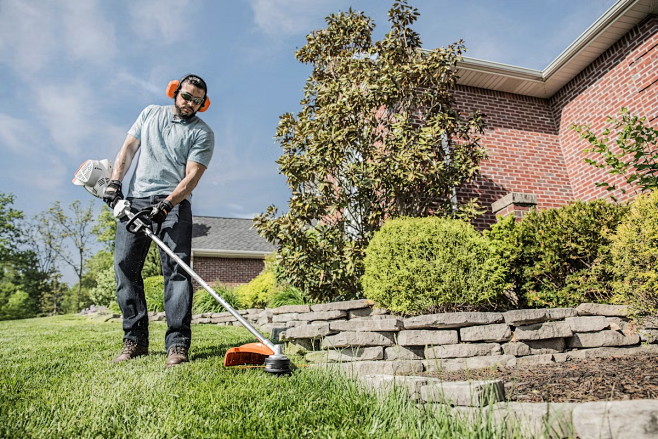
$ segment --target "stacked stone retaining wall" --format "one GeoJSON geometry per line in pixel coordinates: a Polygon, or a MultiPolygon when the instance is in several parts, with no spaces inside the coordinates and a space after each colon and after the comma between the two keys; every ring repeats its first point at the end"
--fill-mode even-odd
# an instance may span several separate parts
{"type": "MultiPolygon", "coordinates": [[[[308,362],[346,364],[359,375],[387,373],[404,374],[442,370],[473,369],[498,365],[507,367],[565,361],[570,358],[595,356],[602,351],[631,352],[642,343],[658,343],[658,320],[648,320],[642,325],[637,325],[630,319],[627,307],[586,303],[574,308],[548,309],[525,309],[502,312],[454,312],[408,317],[397,316],[385,309],[374,307],[372,300],[358,300],[312,305],[292,305],[262,310],[258,309],[240,310],[242,316],[275,341],[286,344],[286,353],[304,355],[308,362]]],[[[201,324],[240,325],[229,312],[194,315],[193,322],[201,324]]]]}

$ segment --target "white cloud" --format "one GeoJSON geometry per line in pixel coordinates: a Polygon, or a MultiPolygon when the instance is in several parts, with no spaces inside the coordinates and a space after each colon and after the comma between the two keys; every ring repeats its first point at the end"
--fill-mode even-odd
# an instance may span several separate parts
{"type": "Polygon", "coordinates": [[[90,115],[90,106],[93,101],[93,94],[90,88],[80,84],[72,84],[46,85],[37,89],[36,103],[43,117],[42,122],[47,128],[51,137],[63,152],[70,155],[75,155],[83,145],[84,141],[91,134],[93,119],[90,115]]]}
{"type": "Polygon", "coordinates": [[[255,24],[261,31],[270,36],[277,36],[282,37],[309,33],[320,20],[327,16],[329,12],[333,12],[332,6],[332,2],[328,0],[314,0],[312,3],[307,0],[249,0],[254,17],[255,24]]]}
{"type": "Polygon", "coordinates": [[[17,72],[33,73],[60,64],[62,59],[71,59],[98,64],[108,63],[117,54],[117,49],[114,28],[103,15],[98,1],[61,0],[56,2],[3,2],[0,11],[0,62],[5,63],[17,72]]]}
{"type": "Polygon", "coordinates": [[[0,11],[0,63],[4,63],[17,71],[32,72],[39,70],[54,58],[54,53],[57,49],[56,41],[52,36],[52,22],[43,8],[24,2],[3,2],[0,11]]]}
{"type": "Polygon", "coordinates": [[[42,141],[37,133],[33,124],[23,119],[19,119],[8,115],[0,113],[0,149],[4,150],[9,153],[21,156],[28,157],[34,156],[40,150],[42,141]]]}
{"type": "Polygon", "coordinates": [[[65,9],[62,14],[61,24],[65,31],[65,39],[69,53],[76,59],[81,59],[103,65],[115,57],[118,51],[114,26],[104,17],[99,9],[99,4],[94,2],[69,1],[63,5],[65,9]]]}
{"type": "Polygon", "coordinates": [[[123,86],[126,87],[134,86],[145,91],[149,94],[156,96],[161,96],[165,87],[161,85],[157,85],[152,82],[146,81],[127,72],[121,72],[116,75],[114,82],[123,86]]]}

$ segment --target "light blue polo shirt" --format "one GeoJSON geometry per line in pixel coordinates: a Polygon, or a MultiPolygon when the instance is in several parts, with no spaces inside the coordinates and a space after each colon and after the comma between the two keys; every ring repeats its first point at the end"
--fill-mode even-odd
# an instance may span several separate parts
{"type": "Polygon", "coordinates": [[[173,105],[164,106],[150,105],[144,109],[127,133],[140,140],[139,157],[127,193],[128,197],[142,198],[157,195],[167,195],[171,193],[185,176],[186,161],[193,161],[208,167],[214,148],[214,134],[211,128],[201,119],[197,116],[187,120],[176,117],[173,112],[173,105]]]}

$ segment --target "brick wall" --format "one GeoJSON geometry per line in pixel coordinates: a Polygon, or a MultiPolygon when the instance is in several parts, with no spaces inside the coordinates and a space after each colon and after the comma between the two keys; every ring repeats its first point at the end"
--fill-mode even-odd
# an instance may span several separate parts
{"type": "MultiPolygon", "coordinates": [[[[473,183],[460,188],[459,195],[461,199],[477,196],[488,211],[474,222],[480,229],[496,221],[490,205],[510,193],[535,195],[538,209],[562,206],[572,200],[589,200],[608,197],[606,189],[596,187],[595,182],[605,180],[623,186],[623,178],[612,179],[605,171],[585,163],[586,156],[583,151],[589,144],[569,128],[573,124],[588,124],[598,132],[603,129],[606,117],[618,115],[621,107],[627,107],[633,115],[644,116],[654,125],[658,125],[658,17],[652,15],[633,29],[558,92],[549,100],[458,85],[455,91],[455,100],[460,111],[466,113],[478,110],[484,114],[487,127],[481,141],[489,156],[481,164],[481,175],[473,183]]],[[[626,195],[615,194],[621,201],[635,195],[630,190],[626,195]]]]}
{"type": "Polygon", "coordinates": [[[488,158],[481,163],[480,174],[476,181],[460,189],[459,194],[462,199],[477,196],[488,211],[474,222],[477,226],[483,227],[496,221],[490,205],[509,193],[516,192],[536,195],[538,209],[556,207],[567,203],[573,196],[558,139],[557,128],[548,100],[488,90],[462,86],[458,86],[455,92],[455,99],[460,111],[469,113],[477,109],[484,114],[487,127],[480,143],[486,148],[488,158]]]}
{"type": "MultiPolygon", "coordinates": [[[[608,197],[607,190],[596,187],[594,183],[603,180],[623,185],[623,178],[619,177],[614,179],[603,170],[592,167],[584,162],[585,158],[597,158],[595,154],[584,154],[583,149],[590,145],[569,128],[573,124],[588,124],[596,132],[601,132],[606,125],[605,121],[608,116],[617,116],[622,107],[627,107],[633,115],[645,116],[654,124],[658,122],[658,17],[651,16],[633,29],[558,92],[551,100],[554,114],[559,124],[559,137],[575,198],[586,200],[608,197]]],[[[615,194],[621,201],[634,195],[631,191],[623,196],[619,191],[615,194]]]]}
{"type": "MultiPolygon", "coordinates": [[[[247,283],[261,272],[264,267],[264,261],[260,259],[230,258],[200,257],[194,257],[192,267],[203,280],[210,284],[214,282],[219,282],[225,284],[242,284],[247,283]]],[[[195,283],[195,289],[199,287],[195,283]]]]}

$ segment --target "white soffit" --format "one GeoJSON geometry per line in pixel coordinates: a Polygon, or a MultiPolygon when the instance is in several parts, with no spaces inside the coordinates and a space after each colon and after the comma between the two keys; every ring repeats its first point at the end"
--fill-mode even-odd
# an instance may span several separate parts
{"type": "Polygon", "coordinates": [[[658,14],[658,0],[619,0],[542,71],[465,57],[456,65],[459,78],[458,83],[463,85],[542,98],[549,98],[559,90],[647,16],[651,14],[658,14]]]}

